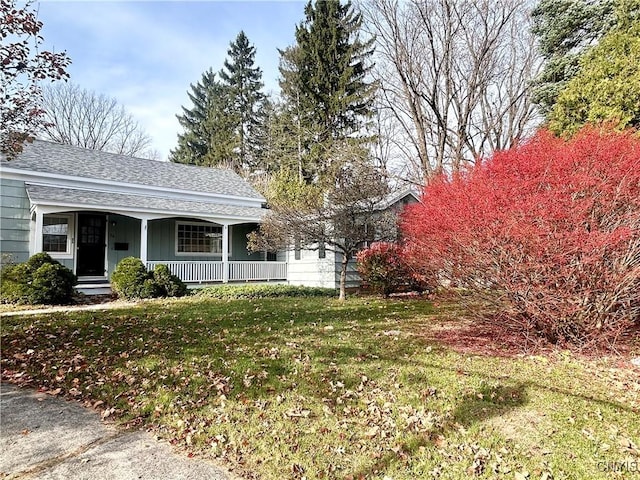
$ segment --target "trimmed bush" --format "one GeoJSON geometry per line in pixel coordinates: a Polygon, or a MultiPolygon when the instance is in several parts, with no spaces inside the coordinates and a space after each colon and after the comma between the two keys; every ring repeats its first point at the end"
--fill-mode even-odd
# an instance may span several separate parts
{"type": "Polygon", "coordinates": [[[29,292],[29,280],[27,280],[27,267],[25,262],[21,264],[4,264],[0,273],[0,296],[2,303],[23,304],[28,304],[29,292]]]}
{"type": "Polygon", "coordinates": [[[204,287],[196,292],[196,296],[201,297],[226,300],[235,299],[255,299],[266,298],[289,297],[334,297],[337,290],[330,288],[308,287],[276,284],[272,285],[260,284],[254,285],[219,285],[208,287],[204,287]]]}
{"type": "Polygon", "coordinates": [[[156,298],[165,296],[162,290],[152,277],[151,275],[150,277],[145,279],[140,287],[139,294],[139,298],[143,299],[148,298],[156,298]]]}
{"type": "Polygon", "coordinates": [[[77,279],[71,271],[45,253],[38,253],[30,258],[27,262],[16,264],[8,264],[3,267],[0,274],[0,297],[3,303],[32,304],[71,304],[77,279]]]}
{"type": "Polygon", "coordinates": [[[114,271],[111,277],[111,285],[117,296],[128,300],[146,298],[152,297],[146,296],[154,292],[149,286],[145,287],[145,282],[150,276],[144,264],[139,258],[131,257],[126,257],[119,262],[114,271]]]}
{"type": "Polygon", "coordinates": [[[71,302],[74,290],[73,287],[77,283],[75,275],[67,268],[59,263],[43,263],[33,274],[31,288],[32,292],[31,303],[40,304],[66,304],[71,302]]]}
{"type": "Polygon", "coordinates": [[[178,297],[185,296],[188,292],[187,287],[181,279],[171,273],[167,265],[161,264],[157,264],[153,272],[153,278],[159,289],[161,296],[178,297]]]}
{"type": "Polygon", "coordinates": [[[118,297],[123,298],[128,300],[163,297],[177,297],[186,295],[188,292],[186,285],[176,276],[172,274],[166,265],[162,264],[157,265],[153,272],[148,272],[146,268],[140,259],[133,257],[128,257],[121,260],[112,274],[111,281],[112,286],[118,297]]]}

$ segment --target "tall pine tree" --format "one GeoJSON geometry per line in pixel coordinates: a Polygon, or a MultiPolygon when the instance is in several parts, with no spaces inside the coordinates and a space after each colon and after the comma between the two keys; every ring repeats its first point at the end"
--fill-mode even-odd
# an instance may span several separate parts
{"type": "Polygon", "coordinates": [[[328,169],[331,163],[330,153],[334,142],[349,139],[354,142],[363,142],[367,139],[364,130],[373,112],[373,101],[376,85],[366,79],[370,66],[366,63],[373,52],[373,39],[365,40],[360,39],[361,15],[355,12],[350,2],[342,5],[339,0],[322,0],[313,4],[310,0],[305,9],[305,19],[296,29],[296,44],[281,52],[281,62],[280,66],[282,95],[288,105],[288,109],[294,121],[294,130],[298,133],[301,157],[299,163],[305,171],[303,175],[308,181],[314,181],[328,169]]]}
{"type": "Polygon", "coordinates": [[[183,114],[176,117],[185,131],[178,135],[178,145],[170,154],[170,161],[175,162],[206,166],[220,166],[229,164],[234,148],[232,123],[229,112],[229,91],[216,77],[215,73],[210,69],[203,73],[201,80],[195,84],[190,85],[191,90],[188,94],[193,106],[189,109],[182,106],[183,114]]]}
{"type": "Polygon", "coordinates": [[[264,121],[263,116],[263,105],[265,97],[261,90],[263,86],[261,69],[255,65],[255,57],[256,49],[251,44],[242,30],[230,45],[228,52],[228,58],[224,63],[224,68],[220,71],[219,76],[228,91],[230,97],[229,110],[233,124],[233,133],[237,144],[232,161],[236,170],[250,171],[259,166],[261,150],[259,130],[264,121]]]}
{"type": "Polygon", "coordinates": [[[188,96],[192,103],[192,108],[182,107],[183,113],[176,116],[184,130],[178,137],[178,146],[170,153],[170,160],[175,162],[209,166],[227,166],[242,174],[247,174],[259,167],[262,156],[262,145],[264,116],[266,97],[262,92],[261,69],[255,66],[255,47],[251,46],[245,34],[241,31],[231,44],[223,68],[217,75],[210,69],[204,73],[200,81],[192,86],[188,96]]]}

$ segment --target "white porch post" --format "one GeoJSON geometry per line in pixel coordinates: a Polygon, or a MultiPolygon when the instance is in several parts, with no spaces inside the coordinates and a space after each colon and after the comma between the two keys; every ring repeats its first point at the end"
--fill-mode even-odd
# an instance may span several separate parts
{"type": "Polygon", "coordinates": [[[229,279],[229,250],[228,225],[224,224],[222,226],[222,252],[223,274],[223,283],[228,283],[229,279]]]}
{"type": "Polygon", "coordinates": [[[146,266],[148,255],[147,229],[147,224],[148,222],[146,218],[141,218],[141,225],[140,248],[140,258],[143,264],[146,266]]]}
{"type": "Polygon", "coordinates": [[[35,213],[35,229],[34,250],[33,254],[43,252],[43,213],[41,209],[36,208],[35,213]]]}

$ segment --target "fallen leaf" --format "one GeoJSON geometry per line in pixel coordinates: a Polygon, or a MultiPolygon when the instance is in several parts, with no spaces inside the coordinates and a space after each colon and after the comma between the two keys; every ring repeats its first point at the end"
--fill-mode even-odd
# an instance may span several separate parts
{"type": "Polygon", "coordinates": [[[379,432],[380,428],[376,425],[376,426],[371,427],[364,435],[366,438],[371,439],[375,437],[379,432]]]}

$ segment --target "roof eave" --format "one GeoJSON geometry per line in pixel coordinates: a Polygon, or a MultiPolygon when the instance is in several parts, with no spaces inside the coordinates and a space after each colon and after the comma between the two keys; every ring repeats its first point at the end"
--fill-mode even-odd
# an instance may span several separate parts
{"type": "Polygon", "coordinates": [[[56,208],[66,208],[75,210],[92,211],[97,211],[120,214],[137,218],[140,214],[144,215],[159,216],[164,218],[171,217],[190,217],[218,219],[222,219],[234,221],[250,222],[261,223],[264,215],[249,216],[243,215],[228,215],[228,214],[186,211],[134,207],[112,206],[106,207],[102,205],[95,205],[84,203],[52,201],[33,199],[30,198],[32,209],[39,206],[56,208]]]}
{"type": "MultiPolygon", "coordinates": [[[[217,199],[234,200],[259,203],[263,203],[267,200],[260,195],[253,197],[247,197],[232,195],[210,193],[192,190],[170,189],[165,187],[142,185],[142,184],[119,182],[87,177],[81,177],[48,173],[34,170],[8,167],[4,163],[0,172],[0,176],[7,178],[16,176],[21,180],[28,181],[34,178],[39,179],[43,179],[51,180],[65,180],[82,186],[89,191],[89,185],[98,185],[108,187],[119,187],[132,190],[137,190],[141,192],[153,192],[157,195],[158,193],[166,195],[167,192],[181,195],[199,197],[211,199],[217,199]]],[[[37,179],[36,181],[31,183],[37,183],[37,179]]]]}

